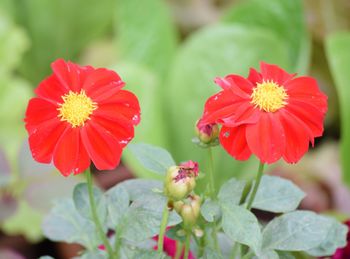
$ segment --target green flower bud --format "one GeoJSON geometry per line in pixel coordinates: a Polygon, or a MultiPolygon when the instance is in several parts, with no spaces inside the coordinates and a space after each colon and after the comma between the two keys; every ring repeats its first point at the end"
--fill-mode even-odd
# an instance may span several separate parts
{"type": "Polygon", "coordinates": [[[198,138],[202,143],[207,144],[214,142],[218,138],[219,134],[219,128],[217,124],[213,123],[209,124],[202,124],[200,119],[196,124],[195,131],[198,138]]]}
{"type": "Polygon", "coordinates": [[[174,202],[174,208],[177,213],[182,217],[184,224],[185,229],[190,229],[195,225],[200,213],[200,209],[201,201],[200,197],[196,195],[190,195],[187,200],[174,202]]]}
{"type": "Polygon", "coordinates": [[[185,198],[192,192],[195,187],[196,183],[195,178],[198,174],[198,163],[191,161],[187,161],[189,162],[184,163],[179,166],[173,166],[169,168],[166,174],[164,185],[164,194],[170,199],[168,200],[177,201],[181,200],[185,198]]]}

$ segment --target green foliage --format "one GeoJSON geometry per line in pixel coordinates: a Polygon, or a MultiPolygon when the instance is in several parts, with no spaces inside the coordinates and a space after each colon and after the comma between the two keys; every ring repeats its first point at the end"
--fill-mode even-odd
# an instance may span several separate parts
{"type": "MultiPolygon", "coordinates": [[[[335,227],[335,224],[341,224],[339,223],[335,223],[333,220],[323,216],[320,216],[310,211],[293,211],[295,212],[290,212],[276,218],[269,223],[265,228],[263,232],[263,239],[262,250],[269,250],[274,249],[286,251],[303,251],[324,245],[325,238],[331,229],[335,227]]],[[[336,246],[343,246],[346,234],[345,230],[337,241],[341,241],[336,246]]],[[[345,226],[341,227],[345,229],[345,226]]]]}
{"type": "Polygon", "coordinates": [[[259,252],[261,245],[262,240],[262,236],[258,220],[254,214],[246,209],[240,206],[229,203],[221,203],[223,216],[222,217],[222,226],[224,233],[230,237],[234,241],[243,244],[247,245],[253,249],[257,253],[259,252]]]}
{"type": "Polygon", "coordinates": [[[147,144],[139,144],[129,144],[128,148],[134,155],[137,160],[147,169],[153,172],[161,174],[165,174],[168,168],[172,166],[177,165],[169,152],[164,149],[147,144]]]}
{"type": "Polygon", "coordinates": [[[275,0],[266,1],[264,0],[249,0],[233,6],[224,16],[223,22],[243,24],[251,27],[252,28],[262,28],[273,32],[282,41],[288,46],[289,58],[292,63],[293,72],[305,74],[308,70],[310,59],[310,49],[311,45],[310,38],[307,31],[303,9],[303,4],[302,0],[285,1],[275,0]]]}
{"type": "Polygon", "coordinates": [[[203,256],[202,255],[201,259],[223,259],[222,254],[221,256],[218,252],[207,247],[208,248],[205,248],[203,256]]]}
{"type": "MultiPolygon", "coordinates": [[[[73,193],[73,199],[76,210],[80,213],[81,216],[88,219],[93,220],[93,216],[92,216],[90,203],[88,191],[88,187],[86,183],[81,183],[75,186],[73,193]]],[[[94,187],[93,190],[94,198],[95,200],[97,213],[99,218],[102,223],[106,220],[107,210],[106,200],[105,197],[102,192],[98,188],[94,187]]]]}
{"type": "Polygon", "coordinates": [[[54,241],[62,241],[70,243],[77,243],[82,245],[88,249],[92,250],[102,243],[98,235],[98,233],[94,224],[92,221],[84,217],[79,213],[74,205],[73,201],[69,199],[61,199],[55,203],[54,207],[45,219],[43,225],[43,229],[44,235],[54,241]]]}
{"type": "Polygon", "coordinates": [[[143,0],[141,5],[138,0],[117,0],[116,27],[117,42],[121,57],[124,59],[145,65],[163,77],[166,72],[167,64],[171,63],[173,57],[175,53],[177,39],[176,30],[171,20],[171,17],[163,0],[143,0]]]}
{"type": "Polygon", "coordinates": [[[252,207],[258,209],[278,213],[287,212],[295,210],[299,205],[301,201],[305,196],[304,192],[300,190],[300,188],[295,185],[290,181],[279,177],[264,175],[262,178],[260,185],[255,197],[252,207]]]}
{"type": "Polygon", "coordinates": [[[349,86],[350,78],[350,33],[336,33],[328,37],[326,43],[326,51],[332,74],[336,84],[335,84],[338,94],[340,108],[341,130],[341,158],[343,170],[343,177],[347,185],[350,186],[350,161],[348,157],[350,150],[350,116],[349,118],[350,105],[349,101],[350,95],[350,90],[349,86]]]}
{"type": "Polygon", "coordinates": [[[229,180],[224,184],[223,184],[219,192],[218,196],[220,203],[225,204],[225,203],[229,203],[234,205],[238,205],[241,199],[242,194],[246,184],[246,182],[242,180],[238,180],[234,178],[233,178],[229,180]]]}
{"type": "Polygon", "coordinates": [[[217,220],[221,217],[221,211],[219,203],[217,201],[213,201],[209,199],[208,199],[202,204],[201,209],[201,213],[204,219],[209,222],[213,222],[217,220]]]}
{"type": "Polygon", "coordinates": [[[129,195],[126,189],[121,185],[117,185],[109,190],[106,194],[107,198],[108,210],[108,212],[111,222],[114,226],[117,225],[121,224],[122,222],[123,217],[129,206],[130,200],[129,195]]]}

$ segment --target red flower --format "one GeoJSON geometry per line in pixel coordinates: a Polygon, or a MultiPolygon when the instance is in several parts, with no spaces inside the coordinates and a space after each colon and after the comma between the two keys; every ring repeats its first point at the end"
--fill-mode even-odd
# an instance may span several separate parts
{"type": "Polygon", "coordinates": [[[201,120],[202,124],[218,123],[223,125],[220,134],[220,143],[230,155],[239,160],[247,160],[253,153],[264,163],[272,163],[282,158],[289,163],[295,163],[307,152],[310,142],[314,145],[314,138],[323,135],[323,122],[327,108],[327,97],[319,89],[316,80],[310,77],[295,77],[295,74],[289,74],[277,66],[261,62],[261,74],[252,68],[247,79],[238,75],[229,75],[224,78],[218,78],[214,81],[223,89],[206,101],[204,113],[201,120]]]}
{"type": "Polygon", "coordinates": [[[335,253],[331,258],[334,259],[349,259],[350,257],[350,220],[347,220],[345,223],[348,227],[349,230],[347,236],[347,244],[346,246],[342,248],[338,248],[335,253]]]}
{"type": "Polygon", "coordinates": [[[136,96],[132,93],[121,89],[125,84],[117,73],[103,68],[96,69],[90,66],[81,66],[59,59],[52,63],[53,74],[43,80],[35,90],[37,97],[31,99],[28,105],[25,118],[26,128],[29,134],[29,143],[34,160],[43,163],[48,163],[52,161],[62,175],[67,176],[72,173],[77,174],[88,168],[91,160],[99,170],[109,170],[115,168],[119,163],[123,148],[134,137],[134,126],[138,124],[140,119],[140,108],[136,96]]]}
{"type": "MultiPolygon", "coordinates": [[[[166,236],[164,236],[164,239],[163,250],[166,254],[172,258],[175,258],[177,249],[177,241],[166,236]]],[[[192,252],[190,250],[188,259],[195,259],[195,258],[192,252]]],[[[183,248],[180,259],[183,259],[184,257],[184,253],[185,247],[183,247],[183,248]]],[[[158,241],[158,236],[154,236],[156,237],[153,237],[153,240],[158,241]]],[[[152,248],[155,250],[159,249],[158,248],[158,246],[157,245],[152,248]]]]}

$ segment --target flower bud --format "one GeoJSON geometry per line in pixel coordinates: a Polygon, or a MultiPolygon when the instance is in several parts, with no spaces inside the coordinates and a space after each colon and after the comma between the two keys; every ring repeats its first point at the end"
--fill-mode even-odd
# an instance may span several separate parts
{"type": "Polygon", "coordinates": [[[184,201],[178,201],[174,203],[174,208],[178,214],[182,217],[184,223],[184,227],[188,229],[195,225],[200,213],[200,209],[201,201],[200,197],[196,195],[191,195],[184,201]]]}
{"type": "Polygon", "coordinates": [[[214,142],[218,137],[219,135],[219,129],[218,125],[214,123],[208,124],[203,124],[200,119],[196,124],[195,131],[198,138],[202,143],[207,144],[214,142]]]}
{"type": "Polygon", "coordinates": [[[183,163],[178,166],[173,166],[169,168],[166,174],[164,185],[164,193],[170,200],[177,201],[181,200],[187,197],[192,191],[195,187],[196,183],[195,178],[198,174],[198,163],[191,161],[183,163]]]}

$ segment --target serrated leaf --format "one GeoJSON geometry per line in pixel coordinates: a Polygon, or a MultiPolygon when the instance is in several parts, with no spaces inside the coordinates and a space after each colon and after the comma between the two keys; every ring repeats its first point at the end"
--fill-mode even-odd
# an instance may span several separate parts
{"type": "Polygon", "coordinates": [[[109,190],[106,194],[107,200],[107,206],[109,218],[114,227],[120,224],[122,219],[124,215],[127,211],[128,210],[130,201],[128,192],[127,191],[122,185],[117,185],[109,190]]]}
{"type": "Polygon", "coordinates": [[[238,205],[241,199],[242,194],[246,183],[244,180],[238,180],[234,178],[232,178],[224,184],[222,186],[219,192],[218,196],[220,203],[230,203],[234,205],[238,205]]]}
{"type": "Polygon", "coordinates": [[[274,176],[264,175],[261,180],[260,185],[255,197],[252,207],[258,209],[278,213],[293,211],[298,207],[301,200],[305,197],[305,193],[297,186],[290,181],[289,180],[274,176]]]}
{"type": "Polygon", "coordinates": [[[168,168],[172,166],[177,165],[169,152],[162,148],[153,146],[152,145],[140,143],[141,144],[129,144],[128,147],[140,163],[147,169],[153,172],[161,174],[165,174],[168,168]]]}
{"type": "Polygon", "coordinates": [[[311,249],[321,244],[328,233],[330,225],[331,225],[328,219],[313,212],[309,211],[294,211],[275,218],[268,224],[263,231],[263,244],[262,246],[263,250],[271,250],[273,249],[285,251],[302,251],[311,249]]]}
{"type": "MultiPolygon", "coordinates": [[[[76,210],[80,213],[81,216],[87,219],[93,220],[90,203],[88,189],[88,187],[86,183],[80,183],[74,188],[73,195],[73,199],[76,210]]],[[[94,187],[93,188],[93,193],[96,206],[96,210],[100,221],[103,225],[103,223],[106,219],[107,212],[107,208],[106,201],[104,195],[98,188],[94,187]]]]}
{"type": "Polygon", "coordinates": [[[202,204],[201,209],[201,213],[205,220],[209,222],[213,222],[217,220],[221,217],[221,209],[219,204],[217,201],[213,201],[209,199],[208,199],[202,204]]]}
{"type": "Polygon", "coordinates": [[[338,248],[343,247],[347,244],[346,238],[347,239],[348,228],[346,225],[342,224],[331,218],[325,217],[328,221],[329,223],[328,232],[324,237],[322,243],[318,246],[307,251],[307,253],[313,256],[318,257],[328,256],[333,255],[338,248]]]}
{"type": "Polygon", "coordinates": [[[230,237],[234,241],[243,244],[247,245],[251,248],[257,253],[260,249],[261,245],[262,237],[259,224],[257,219],[255,215],[248,210],[240,206],[234,205],[228,202],[221,204],[223,213],[222,220],[222,226],[224,233],[230,237]]]}
{"type": "Polygon", "coordinates": [[[70,243],[77,243],[82,245],[86,247],[91,250],[95,248],[102,243],[102,242],[98,236],[96,228],[93,222],[81,216],[76,209],[72,200],[68,199],[63,199],[56,202],[56,203],[50,212],[46,217],[42,225],[43,229],[44,235],[51,240],[56,241],[62,241],[70,243]]]}

